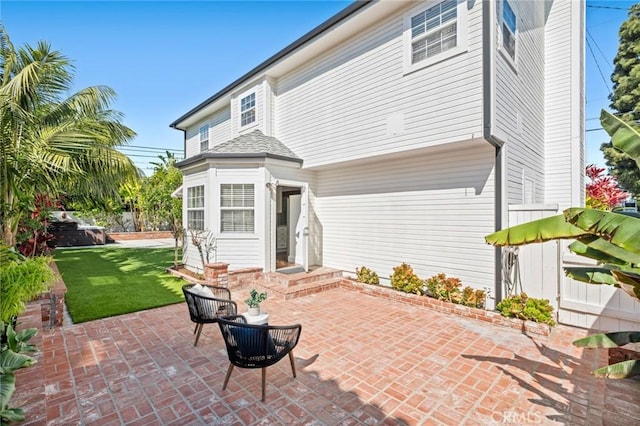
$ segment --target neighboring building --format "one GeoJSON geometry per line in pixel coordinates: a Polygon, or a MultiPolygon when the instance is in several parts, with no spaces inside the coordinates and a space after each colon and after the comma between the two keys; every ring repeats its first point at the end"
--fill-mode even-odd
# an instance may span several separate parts
{"type": "MultiPolygon", "coordinates": [[[[410,2],[386,1],[356,2],[177,119],[171,126],[185,132],[185,159],[177,164],[184,173],[185,228],[210,230],[217,238],[216,261],[229,263],[231,269],[260,266],[269,272],[288,262],[304,266],[324,265],[351,273],[364,264],[385,279],[402,262],[409,263],[422,278],[441,272],[461,278],[465,285],[495,290],[501,278],[499,251],[484,243],[484,236],[508,225],[509,206],[557,203],[562,208],[583,203],[584,121],[584,51],[585,3],[580,1],[460,0],[410,2]]],[[[198,253],[190,246],[185,253],[185,261],[191,269],[201,268],[198,253]]]]}

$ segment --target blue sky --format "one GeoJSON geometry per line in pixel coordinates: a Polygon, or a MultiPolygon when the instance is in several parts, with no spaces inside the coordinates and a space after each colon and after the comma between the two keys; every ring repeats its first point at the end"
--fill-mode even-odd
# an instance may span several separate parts
{"type": "MultiPolygon", "coordinates": [[[[43,2],[0,0],[0,16],[14,44],[19,46],[45,40],[72,60],[76,68],[75,89],[100,84],[112,87],[119,96],[113,107],[125,114],[124,122],[139,134],[125,151],[147,174],[151,173],[149,162],[163,151],[150,149],[159,148],[182,152],[183,145],[182,133],[167,127],[171,122],[196,105],[346,6],[349,1],[184,1],[180,2],[162,1],[51,1],[43,2]]],[[[594,54],[587,47],[587,129],[600,128],[598,117],[601,108],[608,108],[608,94],[611,87],[610,77],[618,43],[617,30],[627,16],[626,10],[634,1],[596,1],[588,0],[587,27],[589,43],[594,54]],[[598,67],[604,75],[604,82],[598,67]]],[[[605,164],[598,147],[609,138],[603,131],[587,132],[587,163],[605,164]]]]}

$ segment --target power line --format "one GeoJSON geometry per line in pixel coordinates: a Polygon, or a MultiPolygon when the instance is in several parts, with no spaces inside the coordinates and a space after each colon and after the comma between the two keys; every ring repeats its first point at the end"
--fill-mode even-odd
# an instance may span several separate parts
{"type": "Polygon", "coordinates": [[[611,92],[605,77],[600,66],[591,46],[591,44],[588,38],[586,39],[588,48],[595,62],[597,68],[602,78],[603,82],[609,93],[611,96],[611,92]]]}
{"type": "Polygon", "coordinates": [[[628,11],[630,8],[608,6],[595,5],[591,5],[587,4],[586,7],[589,8],[607,9],[618,10],[628,11]]]}
{"type": "Polygon", "coordinates": [[[588,29],[586,31],[587,36],[590,37],[592,42],[600,53],[605,62],[609,67],[613,72],[613,67],[606,56],[601,49],[598,44],[594,37],[593,37],[588,29]]]}
{"type": "Polygon", "coordinates": [[[123,149],[132,148],[137,148],[145,150],[164,151],[169,151],[182,152],[182,149],[175,149],[156,147],[138,146],[136,145],[126,145],[122,146],[123,149]]]}
{"type": "MultiPolygon", "coordinates": [[[[158,156],[152,155],[134,154],[123,153],[125,152],[122,153],[130,157],[149,158],[157,160],[158,158],[158,156]]],[[[177,158],[175,159],[181,159],[179,158],[175,157],[177,158]]]]}

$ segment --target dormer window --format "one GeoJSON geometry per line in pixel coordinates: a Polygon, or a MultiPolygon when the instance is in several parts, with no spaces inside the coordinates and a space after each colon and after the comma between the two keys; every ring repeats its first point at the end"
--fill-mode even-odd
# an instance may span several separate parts
{"type": "Polygon", "coordinates": [[[415,70],[443,60],[459,53],[466,51],[467,47],[467,16],[466,1],[458,0],[441,0],[428,2],[425,6],[411,10],[404,17],[404,64],[405,72],[411,72],[415,70]]]}
{"type": "Polygon", "coordinates": [[[241,122],[241,126],[245,126],[255,122],[256,118],[255,93],[251,93],[251,94],[242,98],[240,102],[241,122]]]}
{"type": "Polygon", "coordinates": [[[200,152],[208,151],[209,147],[209,125],[207,124],[202,126],[201,126],[199,130],[200,140],[200,152]]]}

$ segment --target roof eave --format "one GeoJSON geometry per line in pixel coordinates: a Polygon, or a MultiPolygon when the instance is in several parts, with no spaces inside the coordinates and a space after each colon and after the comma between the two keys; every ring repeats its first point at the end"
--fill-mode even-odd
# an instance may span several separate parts
{"type": "Polygon", "coordinates": [[[170,124],[170,127],[183,130],[179,124],[233,90],[235,88],[258,74],[315,38],[324,32],[364,7],[377,0],[356,0],[356,1],[304,35],[275,54],[251,70],[193,108],[170,124]]]}
{"type": "Polygon", "coordinates": [[[206,161],[208,159],[265,159],[267,158],[280,160],[297,163],[301,165],[304,161],[302,159],[293,157],[264,152],[260,153],[220,153],[205,152],[196,155],[176,163],[176,167],[180,169],[197,163],[206,161]]]}

